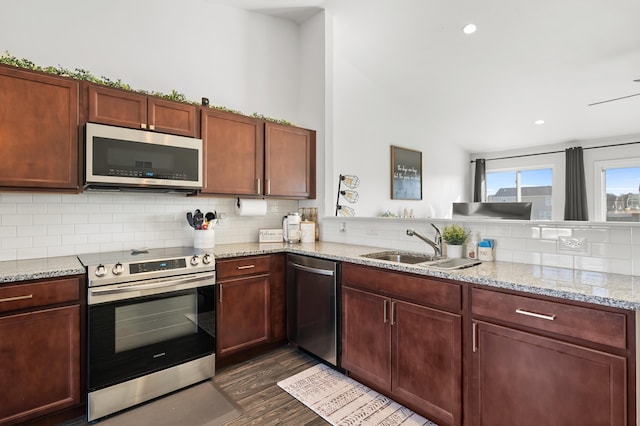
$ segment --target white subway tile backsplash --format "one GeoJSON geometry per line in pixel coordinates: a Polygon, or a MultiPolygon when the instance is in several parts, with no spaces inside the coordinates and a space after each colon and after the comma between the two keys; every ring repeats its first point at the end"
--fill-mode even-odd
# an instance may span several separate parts
{"type": "Polygon", "coordinates": [[[578,238],[583,237],[587,238],[588,241],[594,242],[598,242],[602,243],[609,242],[610,238],[610,233],[609,229],[597,228],[584,228],[579,228],[573,230],[573,236],[578,238]]]}
{"type": "Polygon", "coordinates": [[[631,238],[632,232],[631,228],[625,228],[615,228],[610,230],[610,239],[611,243],[616,244],[624,244],[628,245],[631,244],[631,238]]]}
{"type": "Polygon", "coordinates": [[[565,268],[573,268],[574,262],[573,256],[567,255],[562,255],[546,253],[541,253],[541,264],[544,266],[551,266],[565,268]]]}
{"type": "Polygon", "coordinates": [[[566,237],[570,237],[572,234],[572,230],[567,228],[559,228],[541,227],[541,233],[540,237],[543,239],[559,239],[560,236],[566,237]]]}
{"type": "MultiPolygon", "coordinates": [[[[465,226],[473,232],[479,232],[482,238],[490,238],[491,234],[503,236],[496,238],[496,260],[572,269],[586,274],[613,273],[628,274],[640,276],[640,227],[616,223],[610,226],[606,224],[580,224],[573,226],[566,223],[547,223],[533,224],[510,221],[491,223],[482,222],[478,223],[464,221],[465,226]],[[577,252],[557,249],[560,237],[586,238],[587,251],[577,252]]],[[[429,224],[433,222],[441,228],[452,221],[431,219],[425,220],[416,219],[411,221],[367,218],[356,218],[348,219],[327,217],[321,223],[321,240],[373,246],[424,252],[431,252],[431,248],[417,239],[404,235],[407,227],[413,228],[430,238],[434,236],[429,224]],[[376,226],[379,238],[370,239],[366,229],[376,226]],[[341,223],[345,223],[347,232],[339,232],[341,223]]]]}
{"type": "Polygon", "coordinates": [[[522,226],[516,225],[511,225],[511,236],[514,238],[540,238],[541,232],[540,227],[527,225],[522,226]]]}
{"type": "Polygon", "coordinates": [[[631,259],[631,249],[630,245],[610,244],[593,243],[591,246],[591,255],[595,257],[609,258],[622,259],[631,259]]]}
{"type": "Polygon", "coordinates": [[[553,253],[557,253],[557,242],[552,240],[529,239],[525,241],[525,250],[530,252],[553,253]]]}

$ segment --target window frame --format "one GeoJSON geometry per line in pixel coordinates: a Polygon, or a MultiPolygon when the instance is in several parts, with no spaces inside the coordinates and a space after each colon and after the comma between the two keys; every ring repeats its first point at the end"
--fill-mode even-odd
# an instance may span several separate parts
{"type": "MultiPolygon", "coordinates": [[[[593,174],[594,184],[593,201],[594,221],[609,223],[612,222],[607,221],[606,200],[606,186],[605,171],[609,169],[624,168],[640,168],[640,157],[635,157],[633,158],[599,160],[593,161],[593,174]]],[[[635,223],[633,222],[625,222],[628,223],[635,223]]]]}
{"type": "MultiPolygon", "coordinates": [[[[516,176],[520,176],[518,172],[522,171],[546,169],[551,169],[552,176],[551,219],[534,219],[547,222],[563,220],[564,212],[564,206],[563,197],[565,188],[564,183],[564,176],[558,176],[559,171],[564,164],[547,160],[543,162],[532,161],[541,159],[539,158],[527,157],[529,158],[520,158],[496,160],[491,160],[492,163],[495,162],[497,166],[492,167],[488,164],[486,165],[485,174],[500,172],[516,172],[516,176]]],[[[484,201],[487,201],[488,197],[485,178],[483,193],[484,201]]]]}

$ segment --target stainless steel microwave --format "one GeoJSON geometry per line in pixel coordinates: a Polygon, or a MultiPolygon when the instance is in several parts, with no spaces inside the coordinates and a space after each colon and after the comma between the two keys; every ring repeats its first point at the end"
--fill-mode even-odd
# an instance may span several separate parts
{"type": "Polygon", "coordinates": [[[198,139],[139,130],[89,123],[86,126],[85,173],[85,189],[122,190],[153,190],[165,192],[190,192],[202,188],[203,171],[202,140],[198,139]]]}

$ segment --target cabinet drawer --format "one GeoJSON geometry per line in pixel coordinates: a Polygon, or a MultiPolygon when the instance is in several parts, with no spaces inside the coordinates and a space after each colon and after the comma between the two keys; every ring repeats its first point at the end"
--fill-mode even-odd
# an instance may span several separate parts
{"type": "Polygon", "coordinates": [[[0,312],[7,312],[11,311],[55,304],[69,302],[75,302],[79,301],[80,295],[80,283],[78,277],[55,280],[51,280],[34,283],[0,286],[0,312]]]}
{"type": "Polygon", "coordinates": [[[261,273],[268,273],[270,270],[270,256],[266,255],[266,256],[249,257],[243,258],[238,258],[230,260],[226,260],[216,261],[216,272],[218,280],[242,276],[254,275],[261,273]]]}
{"type": "Polygon", "coordinates": [[[413,301],[450,310],[457,311],[461,309],[462,292],[459,284],[442,281],[428,277],[384,271],[378,268],[373,268],[344,263],[342,273],[342,285],[350,286],[385,294],[391,297],[413,301]]]}
{"type": "Polygon", "coordinates": [[[560,334],[571,337],[624,349],[626,348],[626,315],[592,308],[576,306],[559,302],[549,301],[528,297],[497,292],[473,287],[471,300],[472,314],[475,315],[560,334]]]}

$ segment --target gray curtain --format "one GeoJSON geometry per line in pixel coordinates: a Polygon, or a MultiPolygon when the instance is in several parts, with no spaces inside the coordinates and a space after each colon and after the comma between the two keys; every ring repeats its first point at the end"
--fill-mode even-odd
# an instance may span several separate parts
{"type": "Polygon", "coordinates": [[[564,220],[588,221],[588,216],[585,177],[584,169],[583,152],[582,146],[565,149],[566,162],[565,195],[565,205],[564,220]]]}
{"type": "Polygon", "coordinates": [[[485,186],[486,174],[485,163],[485,159],[476,159],[475,162],[474,194],[473,199],[474,202],[481,202],[485,201],[483,198],[483,190],[485,186]]]}

